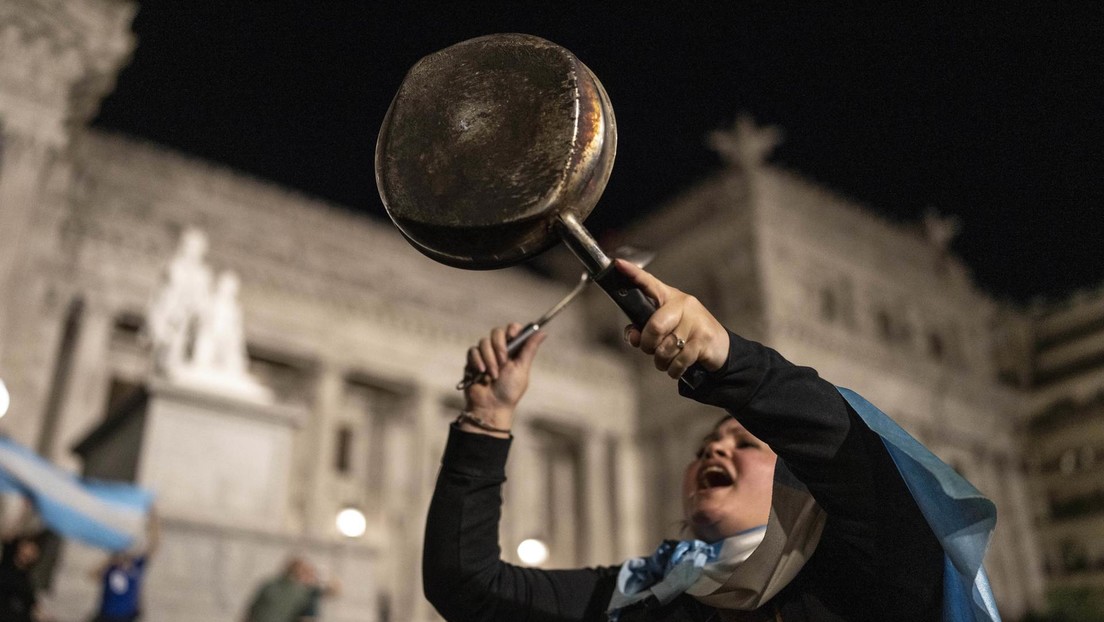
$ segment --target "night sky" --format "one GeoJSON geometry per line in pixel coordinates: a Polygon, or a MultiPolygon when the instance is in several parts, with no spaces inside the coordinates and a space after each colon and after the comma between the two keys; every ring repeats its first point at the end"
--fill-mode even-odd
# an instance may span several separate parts
{"type": "Polygon", "coordinates": [[[586,225],[597,236],[620,227],[721,165],[704,143],[707,131],[729,125],[741,110],[783,129],[786,138],[773,160],[865,204],[894,221],[915,222],[930,207],[962,219],[962,230],[953,247],[972,269],[979,286],[996,297],[1024,303],[1038,297],[1057,299],[1104,282],[1104,13],[1099,3],[1037,3],[1037,8],[1006,8],[1028,3],[929,4],[912,2],[858,9],[850,3],[715,3],[717,8],[683,8],[678,2],[506,2],[400,3],[212,1],[143,2],[134,24],[139,46],[94,125],[154,141],[377,217],[384,217],[373,179],[373,150],[380,122],[407,69],[423,56],[464,39],[497,32],[523,32],[545,37],[573,51],[604,83],[620,126],[617,162],[607,190],[586,225]]]}

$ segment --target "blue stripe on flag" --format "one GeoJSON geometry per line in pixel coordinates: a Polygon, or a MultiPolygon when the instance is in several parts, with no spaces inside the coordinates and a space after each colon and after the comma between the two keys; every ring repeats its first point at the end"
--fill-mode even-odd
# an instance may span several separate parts
{"type": "Polygon", "coordinates": [[[952,468],[943,462],[886,415],[858,394],[848,389],[837,389],[871,430],[880,436],[922,513],[939,541],[945,553],[943,622],[1000,622],[983,564],[996,521],[996,506],[952,468]]]}

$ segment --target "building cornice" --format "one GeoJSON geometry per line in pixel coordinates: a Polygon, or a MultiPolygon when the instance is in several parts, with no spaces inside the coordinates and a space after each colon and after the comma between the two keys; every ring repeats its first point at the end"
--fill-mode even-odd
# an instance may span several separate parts
{"type": "Polygon", "coordinates": [[[138,5],[128,0],[7,0],[0,4],[0,114],[3,118],[5,133],[32,136],[37,140],[56,146],[67,145],[71,128],[82,125],[94,116],[102,99],[114,86],[117,73],[134,49],[135,39],[129,28],[138,5]]]}

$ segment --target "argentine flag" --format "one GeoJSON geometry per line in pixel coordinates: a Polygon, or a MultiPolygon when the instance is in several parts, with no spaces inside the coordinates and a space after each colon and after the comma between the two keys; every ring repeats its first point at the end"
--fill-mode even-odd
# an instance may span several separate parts
{"type": "Polygon", "coordinates": [[[943,622],[1000,622],[1000,616],[982,563],[990,542],[996,519],[996,506],[951,467],[943,462],[881,411],[854,391],[837,387],[839,391],[870,429],[880,436],[922,513],[944,550],[944,585],[943,622]]]}
{"type": "Polygon", "coordinates": [[[63,536],[77,539],[95,547],[116,551],[123,551],[133,546],[144,532],[147,517],[153,498],[150,492],[136,486],[126,484],[83,480],[49,462],[29,449],[5,437],[0,437],[0,493],[17,492],[30,499],[47,527],[63,536]]]}

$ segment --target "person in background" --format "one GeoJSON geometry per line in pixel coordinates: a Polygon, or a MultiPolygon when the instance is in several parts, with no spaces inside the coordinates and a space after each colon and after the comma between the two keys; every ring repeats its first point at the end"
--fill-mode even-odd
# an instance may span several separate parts
{"type": "Polygon", "coordinates": [[[41,550],[37,540],[38,534],[30,532],[29,526],[33,517],[33,509],[31,503],[25,501],[22,517],[16,521],[13,528],[4,530],[0,537],[3,541],[3,548],[0,557],[0,622],[45,622],[49,619],[43,614],[39,606],[32,573],[41,556],[41,550]]]}
{"type": "Polygon", "coordinates": [[[337,596],[340,588],[336,581],[321,582],[313,565],[304,558],[296,556],[290,559],[281,574],[263,583],[258,589],[251,600],[242,622],[308,622],[316,619],[319,612],[321,598],[328,596],[337,596]]]}
{"type": "Polygon", "coordinates": [[[160,525],[156,510],[151,507],[147,524],[147,532],[146,543],[135,550],[113,553],[101,566],[93,570],[92,577],[101,583],[101,599],[98,613],[92,622],[134,622],[141,619],[141,595],[143,582],[147,565],[157,549],[160,537],[160,525]]]}

